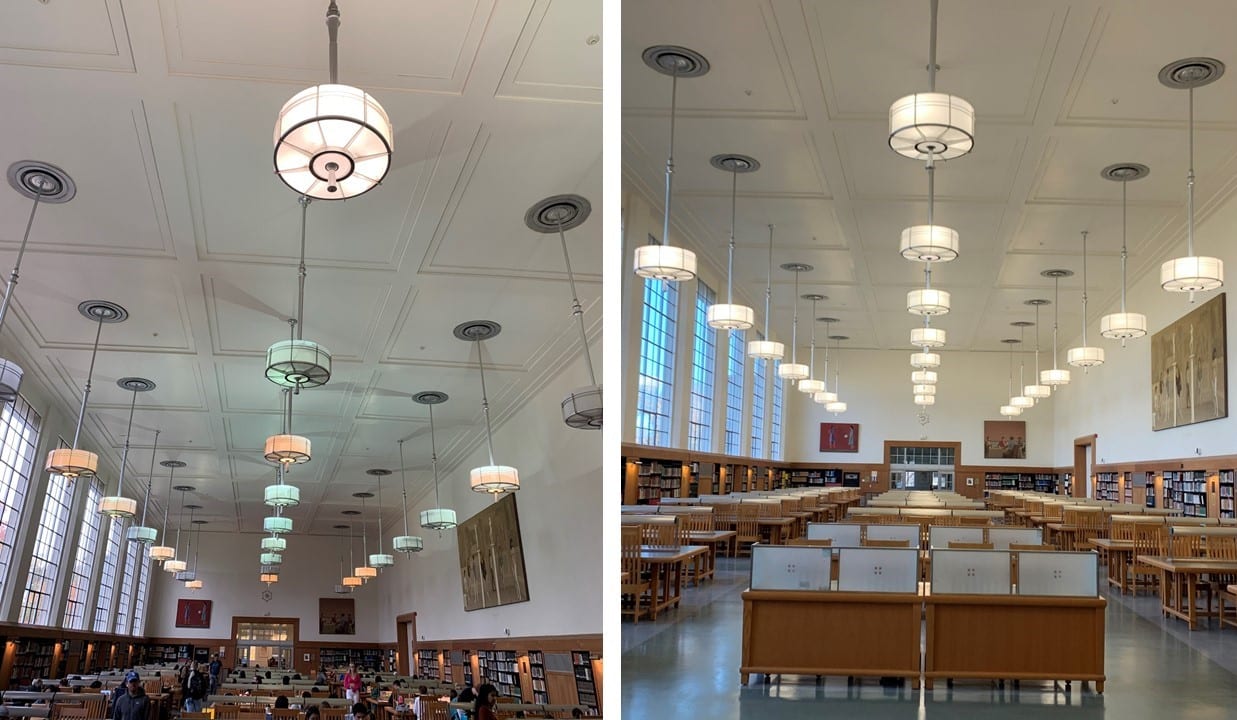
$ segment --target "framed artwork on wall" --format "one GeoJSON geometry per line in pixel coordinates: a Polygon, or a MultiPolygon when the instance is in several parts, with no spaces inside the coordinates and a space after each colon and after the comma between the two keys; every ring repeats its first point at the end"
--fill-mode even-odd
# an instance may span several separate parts
{"type": "Polygon", "coordinates": [[[209,628],[211,621],[211,613],[213,601],[207,600],[182,598],[177,601],[176,627],[191,628],[209,628]]]}
{"type": "Polygon", "coordinates": [[[355,617],[355,600],[351,598],[319,598],[319,634],[339,634],[352,635],[356,634],[355,617]]]}
{"type": "Polygon", "coordinates": [[[1227,417],[1226,307],[1225,294],[1221,293],[1153,335],[1151,341],[1151,367],[1152,429],[1156,431],[1227,417]]]}
{"type": "Polygon", "coordinates": [[[527,601],[529,597],[515,496],[509,494],[460,524],[456,531],[465,610],[470,611],[527,601]]]}
{"type": "Polygon", "coordinates": [[[859,423],[829,423],[820,423],[820,452],[840,452],[857,453],[859,448],[859,423]]]}
{"type": "Polygon", "coordinates": [[[984,459],[1026,459],[1026,421],[1017,421],[1001,420],[1001,421],[984,421],[984,459]]]}

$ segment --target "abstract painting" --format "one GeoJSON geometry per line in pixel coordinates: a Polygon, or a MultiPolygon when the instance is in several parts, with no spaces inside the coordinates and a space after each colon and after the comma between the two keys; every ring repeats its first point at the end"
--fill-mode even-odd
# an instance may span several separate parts
{"type": "Polygon", "coordinates": [[[186,599],[181,598],[177,602],[176,627],[193,628],[209,628],[211,621],[212,600],[186,599]]]}
{"type": "Polygon", "coordinates": [[[842,452],[857,453],[859,449],[859,423],[820,423],[820,452],[842,452]]]}
{"type": "Polygon", "coordinates": [[[1160,430],[1227,417],[1226,322],[1225,295],[1220,294],[1153,335],[1151,343],[1152,405],[1152,430],[1160,430]]]}
{"type": "Polygon", "coordinates": [[[528,601],[529,597],[515,496],[509,494],[457,526],[460,569],[464,596],[464,610],[469,611],[528,601]]]}
{"type": "Polygon", "coordinates": [[[351,598],[319,598],[319,634],[333,634],[356,635],[355,616],[355,600],[351,598]]]}
{"type": "Polygon", "coordinates": [[[1026,459],[1026,425],[1025,421],[984,421],[984,459],[1026,459]]]}

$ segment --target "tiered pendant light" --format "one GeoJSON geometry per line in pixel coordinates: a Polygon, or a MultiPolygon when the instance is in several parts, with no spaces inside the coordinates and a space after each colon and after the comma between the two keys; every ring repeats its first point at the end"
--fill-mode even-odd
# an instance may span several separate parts
{"type": "Polygon", "coordinates": [[[818,322],[824,322],[826,325],[826,339],[825,348],[824,371],[822,377],[822,383],[825,387],[820,391],[813,393],[813,401],[823,406],[838,400],[838,396],[836,392],[828,390],[827,384],[829,372],[829,345],[827,340],[831,335],[831,325],[839,320],[837,318],[829,317],[814,318],[818,322]]]}
{"type": "MultiPolygon", "coordinates": [[[[1024,393],[1013,395],[1011,391],[1011,396],[1009,404],[1019,408],[1028,409],[1034,406],[1036,402],[1034,398],[1024,393]]],[[[1019,352],[1019,380],[1016,386],[1017,390],[1025,387],[1024,383],[1025,379],[1025,368],[1024,353],[1019,352]]],[[[1033,326],[1033,323],[1026,321],[1014,321],[1010,325],[1019,328],[1019,334],[1018,344],[1024,344],[1025,327],[1033,326]]]]}
{"type": "Polygon", "coordinates": [[[197,544],[194,548],[193,555],[193,568],[190,572],[192,577],[186,579],[184,584],[186,589],[193,590],[198,590],[204,587],[203,581],[197,576],[198,566],[198,561],[201,543],[201,526],[208,522],[204,520],[195,520],[191,522],[197,531],[197,544]]]}
{"type": "Polygon", "coordinates": [[[634,271],[640,277],[670,281],[685,281],[696,277],[697,262],[694,252],[669,245],[674,165],[673,159],[675,124],[677,105],[677,83],[680,78],[701,77],[709,71],[709,63],[701,54],[687,48],[676,46],[654,46],[646,49],[643,54],[643,61],[655,71],[672,77],[672,88],[670,112],[669,146],[665,168],[665,192],[663,230],[660,245],[655,241],[637,248],[634,257],[634,271]]]}
{"type": "MultiPolygon", "coordinates": [[[[202,509],[202,505],[192,504],[188,504],[184,507],[190,510],[190,526],[188,529],[188,536],[186,550],[186,559],[190,557],[194,548],[194,531],[199,522],[195,517],[197,509],[202,509]]],[[[188,569],[187,559],[184,563],[185,567],[173,573],[174,579],[182,582],[196,580],[196,563],[194,569],[188,569]]]]}
{"type": "Polygon", "coordinates": [[[1035,371],[1032,379],[1035,384],[1023,386],[1023,395],[1030,397],[1037,401],[1051,396],[1052,388],[1042,382],[1039,361],[1040,352],[1039,333],[1040,322],[1039,315],[1040,306],[1050,303],[1045,299],[1030,299],[1024,303],[1035,307],[1035,371]]]}
{"type": "Polygon", "coordinates": [[[357,492],[352,495],[362,501],[362,529],[363,551],[362,555],[363,561],[363,565],[354,567],[354,574],[366,581],[377,577],[377,568],[366,564],[366,559],[368,555],[367,540],[367,517],[364,512],[365,504],[365,500],[374,496],[374,493],[364,492],[357,492]]]}
{"type": "MultiPolygon", "coordinates": [[[[833,392],[838,395],[838,399],[825,404],[826,411],[831,412],[836,416],[846,411],[848,407],[847,403],[840,399],[841,394],[840,387],[840,358],[835,358],[834,366],[835,378],[833,392]]],[[[831,339],[838,343],[836,350],[840,353],[840,342],[850,338],[844,335],[830,335],[828,339],[831,339]]]]}
{"type": "Polygon", "coordinates": [[[799,273],[813,271],[813,266],[803,263],[787,263],[780,265],[781,269],[793,273],[794,277],[794,304],[792,320],[792,336],[791,353],[792,359],[790,363],[781,362],[778,367],[778,377],[783,380],[798,381],[809,378],[810,370],[806,365],[797,363],[797,335],[798,301],[799,297],[798,286],[799,273]]]}
{"type": "Polygon", "coordinates": [[[1041,272],[1041,276],[1053,279],[1054,283],[1054,298],[1052,302],[1054,310],[1053,337],[1053,368],[1040,372],[1040,380],[1041,384],[1052,387],[1068,385],[1070,381],[1070,371],[1066,369],[1059,369],[1057,365],[1058,353],[1059,310],[1059,282],[1061,278],[1073,276],[1074,272],[1064,269],[1049,269],[1041,272]]]}
{"type": "Polygon", "coordinates": [[[94,366],[97,356],[103,323],[118,323],[128,319],[128,311],[111,301],[83,301],[78,307],[79,313],[97,324],[90,364],[71,448],[57,448],[49,452],[45,466],[45,471],[71,479],[79,477],[92,477],[97,473],[98,457],[95,453],[77,448],[91,387],[94,366]]]}
{"type": "MultiPolygon", "coordinates": [[[[73,180],[61,169],[48,163],[27,160],[13,163],[7,173],[9,183],[19,194],[32,200],[32,206],[0,309],[0,327],[1,329],[19,281],[21,263],[27,246],[37,209],[40,203],[63,204],[73,199],[76,189],[73,180]]],[[[0,403],[12,402],[18,395],[24,371],[16,362],[0,357],[0,403]]]]}
{"type": "Polygon", "coordinates": [[[583,309],[579,299],[564,232],[582,225],[591,212],[591,204],[580,195],[557,195],[538,202],[525,214],[525,224],[534,231],[546,234],[557,233],[562,247],[567,275],[572,295],[572,313],[577,321],[583,352],[589,375],[590,385],[574,389],[561,402],[563,420],[570,427],[576,429],[601,429],[603,419],[602,390],[594,372],[583,316],[583,309]]]}
{"type": "Polygon", "coordinates": [[[920,369],[911,372],[911,381],[913,385],[935,385],[938,381],[938,374],[932,370],[920,369]]]}
{"type": "Polygon", "coordinates": [[[1194,255],[1194,89],[1215,81],[1224,73],[1223,62],[1210,58],[1195,57],[1173,62],[1161,69],[1159,73],[1160,83],[1174,89],[1187,89],[1189,98],[1189,166],[1187,174],[1187,255],[1164,262],[1161,267],[1161,285],[1164,290],[1172,292],[1188,292],[1192,303],[1195,292],[1215,290],[1223,286],[1223,261],[1217,257],[1199,256],[1194,255]]]}
{"type": "Polygon", "coordinates": [[[131,443],[132,427],[137,395],[140,392],[148,392],[155,388],[154,382],[143,378],[130,377],[119,379],[118,384],[121,388],[131,391],[132,395],[124,446],[122,452],[116,495],[103,497],[100,501],[99,512],[110,517],[126,519],[135,517],[137,505],[135,500],[123,496],[124,481],[127,468],[127,458],[131,443]]]}
{"type": "Polygon", "coordinates": [[[372,96],[356,87],[338,84],[337,37],[341,14],[335,2],[331,0],[326,17],[329,41],[329,84],[310,87],[294,95],[280,110],[274,133],[274,170],[286,184],[298,193],[319,199],[344,199],[359,196],[379,184],[388,173],[393,145],[393,127],[384,109],[372,96]]]}
{"type": "MultiPolygon", "coordinates": [[[[1013,390],[1014,386],[1013,377],[1013,346],[1021,341],[1012,337],[1001,341],[1009,346],[1009,365],[1008,384],[1009,396],[1013,397],[1013,390]]],[[[1020,416],[1023,411],[1022,407],[1009,403],[1001,406],[999,411],[1002,416],[1011,417],[1020,416]]]]}
{"type": "Polygon", "coordinates": [[[1105,179],[1121,183],[1122,194],[1121,299],[1120,312],[1106,315],[1101,318],[1101,336],[1110,339],[1119,339],[1124,347],[1126,340],[1145,336],[1147,332],[1147,319],[1145,314],[1128,312],[1126,308],[1126,278],[1128,253],[1126,240],[1127,218],[1127,183],[1145,177],[1149,174],[1149,168],[1145,165],[1134,163],[1120,163],[1104,168],[1101,174],[1105,179]]]}
{"type": "Polygon", "coordinates": [[[485,425],[489,464],[475,468],[470,471],[470,486],[473,491],[495,494],[519,490],[520,484],[517,468],[509,466],[497,465],[494,460],[489,406],[484,377],[484,367],[481,342],[492,338],[501,332],[501,327],[497,322],[483,321],[469,321],[456,326],[453,332],[456,338],[473,343],[477,349],[482,399],[482,408],[485,425]]]}
{"type": "MultiPolygon", "coordinates": [[[[423,551],[424,545],[422,537],[410,535],[407,502],[406,475],[406,468],[403,451],[404,439],[398,440],[401,481],[404,528],[404,534],[393,538],[393,547],[398,553],[409,554],[423,551]]],[[[437,393],[445,400],[447,396],[443,393],[437,393]]],[[[438,503],[436,493],[436,505],[438,503]]]]}
{"type": "Polygon", "coordinates": [[[1082,231],[1082,260],[1083,264],[1082,309],[1082,345],[1068,350],[1067,360],[1070,365],[1084,368],[1084,373],[1091,367],[1102,365],[1105,359],[1103,348],[1087,345],[1087,305],[1088,301],[1087,288],[1087,231],[1082,231]]]}
{"type": "Polygon", "coordinates": [[[260,571],[259,577],[259,581],[267,585],[268,587],[272,584],[278,583],[279,579],[279,575],[277,572],[273,572],[271,568],[267,568],[260,571]]]}
{"type": "Polygon", "coordinates": [[[185,507],[185,493],[196,490],[193,486],[180,485],[173,488],[181,493],[180,504],[180,509],[178,515],[176,542],[173,558],[165,560],[162,567],[164,571],[173,574],[184,571],[187,567],[187,563],[183,560],[179,559],[179,546],[181,531],[183,524],[183,511],[185,507]]]}
{"type": "Polygon", "coordinates": [[[812,395],[826,391],[826,381],[812,378],[811,374],[814,370],[816,311],[818,301],[825,299],[823,295],[812,293],[801,296],[806,300],[810,300],[812,304],[812,315],[809,364],[809,378],[798,381],[797,390],[812,395]]]}
{"type": "Polygon", "coordinates": [[[284,399],[283,428],[282,433],[267,438],[264,456],[266,460],[277,464],[276,483],[268,486],[264,490],[264,504],[273,507],[293,507],[300,504],[299,488],[285,483],[286,473],[292,465],[307,462],[311,456],[310,439],[292,434],[292,402],[294,391],[290,388],[283,388],[284,399]]]}
{"type": "MultiPolygon", "coordinates": [[[[164,542],[168,539],[167,520],[172,497],[174,469],[186,467],[186,463],[174,460],[165,460],[160,462],[161,466],[169,469],[168,491],[166,501],[164,505],[164,516],[161,536],[164,542]]],[[[149,548],[148,556],[151,560],[162,562],[176,558],[176,548],[165,545],[157,545],[149,548]]]]}
{"type": "Polygon", "coordinates": [[[926,263],[949,262],[956,259],[959,254],[959,236],[956,230],[935,224],[934,211],[934,179],[936,154],[928,151],[925,168],[928,175],[928,224],[912,226],[902,230],[900,252],[904,259],[926,263]]]}
{"type": "MultiPolygon", "coordinates": [[[[452,529],[457,526],[457,517],[454,510],[442,507],[439,492],[439,480],[437,462],[435,428],[433,413],[433,406],[446,401],[448,397],[446,393],[435,391],[421,392],[413,397],[414,401],[427,406],[429,414],[431,442],[431,462],[435,488],[435,506],[420,513],[419,521],[421,527],[439,531],[452,529]]],[[[401,468],[402,466],[402,443],[401,445],[401,468]]]]}
{"type": "Polygon", "coordinates": [[[373,468],[366,471],[368,475],[375,477],[377,486],[378,553],[368,555],[369,565],[381,570],[394,564],[393,556],[384,552],[384,547],[382,521],[382,506],[381,483],[382,477],[390,475],[392,471],[381,468],[373,468]]]}
{"type": "Polygon", "coordinates": [[[774,224],[768,225],[769,232],[767,278],[765,298],[764,327],[764,339],[750,340],[747,344],[749,358],[775,360],[781,360],[784,355],[784,344],[771,340],[769,327],[771,314],[771,289],[773,258],[773,246],[774,224]]]}
{"type": "MultiPolygon", "coordinates": [[[[341,580],[341,585],[349,591],[361,586],[364,582],[362,578],[356,575],[344,575],[341,580]]],[[[349,552],[349,566],[353,565],[355,560],[354,553],[353,528],[351,518],[348,525],[349,535],[349,540],[348,544],[349,552]]],[[[360,514],[356,510],[345,510],[343,514],[350,515],[360,514]]]]}
{"type": "Polygon", "coordinates": [[[153,444],[150,468],[147,485],[143,502],[141,520],[139,524],[128,528],[127,533],[128,540],[135,541],[148,546],[152,545],[158,537],[158,532],[155,528],[146,526],[146,520],[152,485],[155,460],[157,454],[158,440],[161,431],[156,430],[153,444]]]}
{"type": "MultiPolygon", "coordinates": [[[[300,259],[298,266],[298,293],[296,318],[290,321],[293,330],[291,339],[274,343],[268,348],[266,378],[280,387],[299,389],[317,387],[327,384],[331,376],[332,358],[330,351],[316,342],[304,340],[304,295],[307,270],[305,261],[306,245],[307,209],[310,203],[310,199],[302,195],[299,199],[301,215],[300,259]]],[[[308,441],[304,441],[303,454],[306,459],[299,459],[294,462],[307,462],[309,452],[308,441]]]]}
{"type": "Polygon", "coordinates": [[[709,305],[706,311],[707,325],[712,328],[731,331],[750,329],[754,323],[754,310],[750,307],[733,303],[733,281],[736,223],[737,201],[737,174],[753,172],[760,168],[760,163],[753,158],[736,154],[723,154],[712,157],[710,162],[714,167],[730,173],[732,177],[732,194],[730,231],[728,247],[727,282],[727,303],[709,305]]]}
{"type": "Polygon", "coordinates": [[[969,153],[973,147],[974,135],[974,109],[968,102],[956,96],[936,92],[936,50],[938,1],[930,0],[930,37],[928,67],[930,92],[913,94],[900,98],[892,104],[890,111],[889,145],[897,153],[909,158],[922,160],[932,158],[950,160],[969,153]]]}

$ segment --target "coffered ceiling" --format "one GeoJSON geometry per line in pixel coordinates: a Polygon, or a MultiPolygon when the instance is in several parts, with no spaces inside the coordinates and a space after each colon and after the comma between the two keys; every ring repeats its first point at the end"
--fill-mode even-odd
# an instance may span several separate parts
{"type": "MultiPolygon", "coordinates": [[[[0,30],[0,85],[8,108],[0,117],[0,158],[45,160],[66,169],[79,188],[72,203],[40,208],[5,341],[18,343],[27,371],[75,416],[94,330],[75,308],[84,298],[116,301],[132,313],[126,324],[105,326],[86,428],[93,442],[115,458],[124,440],[128,396],[114,382],[136,374],[156,381],[157,389],[138,398],[129,494],[144,486],[152,430],[162,429],[159,456],[189,463],[176,479],[196,486],[208,530],[261,530],[262,488],[275,475],[260,456],[264,438],[280,430],[280,391],[263,377],[266,347],[285,336],[295,309],[300,210],[294,194],[272,174],[272,129],[281,104],[305,86],[327,81],[326,1],[18,0],[6,4],[0,30]]],[[[592,341],[599,341],[601,264],[600,3],[559,0],[341,1],[340,81],[362,87],[382,102],[396,129],[393,169],[378,189],[346,202],[315,202],[308,208],[308,271],[304,334],[333,350],[335,367],[331,383],[296,397],[294,430],[314,441],[314,459],[289,477],[302,488],[303,505],[291,511],[301,531],[328,532],[356,491],[375,489],[366,468],[396,466],[396,440],[411,435],[406,451],[409,466],[428,467],[426,411],[409,397],[427,388],[446,391],[452,399],[436,409],[441,464],[449,470],[482,440],[476,352],[450,334],[457,322],[482,318],[498,321],[505,331],[484,347],[491,404],[499,423],[564,367],[581,361],[559,241],[524,227],[524,212],[549,194],[579,193],[592,201],[593,217],[568,236],[592,341]]],[[[6,189],[0,197],[0,265],[11,267],[30,205],[6,189]]],[[[387,519],[397,519],[397,474],[384,492],[387,519]]],[[[419,469],[409,476],[414,497],[429,489],[429,473],[419,469]]],[[[156,479],[157,503],[162,503],[165,481],[156,479]]]]}

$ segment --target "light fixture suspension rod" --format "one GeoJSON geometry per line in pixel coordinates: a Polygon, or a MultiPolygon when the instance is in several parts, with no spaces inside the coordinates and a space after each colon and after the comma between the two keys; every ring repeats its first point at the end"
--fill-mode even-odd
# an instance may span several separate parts
{"type": "Polygon", "coordinates": [[[166,542],[167,532],[167,523],[171,498],[171,494],[173,487],[174,467],[169,468],[168,493],[168,497],[165,506],[162,530],[162,534],[163,542],[166,542]]]}
{"type": "Polygon", "coordinates": [[[2,326],[19,278],[20,267],[31,231],[34,219],[43,191],[49,188],[47,178],[36,179],[39,191],[34,193],[34,200],[16,260],[7,285],[3,301],[0,305],[0,328],[2,326]]]}
{"type": "Polygon", "coordinates": [[[727,291],[727,304],[733,304],[733,275],[735,244],[736,212],[737,198],[737,165],[732,167],[732,196],[731,219],[728,250],[727,291]]]}
{"type": "Polygon", "coordinates": [[[797,269],[794,273],[794,293],[792,323],[792,364],[797,364],[797,329],[799,289],[798,281],[799,273],[797,269]]]}
{"type": "Polygon", "coordinates": [[[1082,314],[1082,331],[1083,347],[1087,346],[1087,336],[1086,332],[1087,326],[1087,306],[1088,302],[1087,291],[1087,239],[1088,231],[1082,231],[1083,258],[1083,275],[1082,298],[1083,311],[1082,314]]]}
{"type": "Polygon", "coordinates": [[[405,441],[402,439],[398,441],[401,479],[403,506],[405,536],[409,535],[407,504],[406,479],[406,474],[403,450],[403,445],[405,441]]]}
{"type": "Polygon", "coordinates": [[[187,541],[186,553],[187,557],[193,549],[193,528],[196,509],[191,509],[191,526],[187,541]]]}
{"type": "MultiPolygon", "coordinates": [[[[840,361],[835,362],[835,384],[833,392],[839,394],[840,399],[840,361]]],[[[840,352],[840,340],[837,340],[837,351],[840,352]]]]}
{"type": "MultiPolygon", "coordinates": [[[[1189,95],[1189,114],[1188,118],[1189,132],[1189,164],[1187,176],[1187,240],[1188,246],[1187,255],[1193,258],[1194,216],[1194,183],[1195,179],[1194,168],[1194,105],[1193,96],[1194,89],[1191,85],[1188,91],[1189,95]]],[[[1191,301],[1193,298],[1193,293],[1191,293],[1191,301]]]]}
{"type": "Polygon", "coordinates": [[[1058,339],[1059,301],[1059,277],[1054,275],[1054,314],[1053,337],[1053,369],[1057,371],[1058,339]]]}
{"type": "Polygon", "coordinates": [[[674,166],[673,157],[676,113],[677,105],[677,81],[680,63],[676,60],[672,73],[672,90],[669,140],[667,158],[665,166],[665,211],[663,223],[663,229],[661,244],[665,245],[669,244],[670,221],[672,204],[672,193],[674,166]]]}
{"type": "MultiPolygon", "coordinates": [[[[96,336],[92,351],[91,361],[89,366],[87,379],[84,388],[83,395],[79,411],[79,415],[75,429],[72,449],[77,449],[84,418],[84,414],[91,389],[92,378],[96,360],[103,321],[103,316],[101,313],[97,320],[96,336]]],[[[134,394],[134,404],[136,400],[136,391],[134,394]]],[[[132,419],[132,413],[130,419],[130,424],[132,419]]],[[[122,463],[122,474],[123,472],[123,461],[122,463]]]]}
{"type": "Polygon", "coordinates": [[[176,554],[179,555],[179,543],[181,534],[181,530],[183,526],[183,515],[185,491],[181,489],[181,497],[180,508],[178,512],[178,520],[176,546],[176,554]]]}
{"type": "Polygon", "coordinates": [[[829,371],[829,349],[828,338],[832,335],[831,328],[831,320],[826,322],[826,338],[824,362],[824,371],[823,375],[826,386],[825,390],[828,390],[827,384],[829,371]]]}
{"type": "Polygon", "coordinates": [[[305,258],[306,252],[306,241],[307,209],[312,200],[307,196],[302,194],[298,199],[302,211],[301,216],[301,227],[300,250],[298,269],[298,292],[297,311],[295,327],[296,333],[296,339],[303,339],[303,324],[304,292],[307,273],[305,258]]]}
{"type": "Polygon", "coordinates": [[[559,235],[563,251],[568,278],[572,294],[572,313],[577,319],[583,349],[590,378],[590,385],[597,385],[584,323],[582,306],[579,299],[561,220],[561,217],[558,223],[559,235]]]}
{"type": "MultiPolygon", "coordinates": [[[[193,558],[193,571],[194,579],[197,580],[196,576],[198,564],[198,558],[201,541],[200,540],[201,524],[195,524],[197,535],[198,545],[194,547],[193,558]]],[[[191,533],[194,531],[191,527],[191,533]]]]}
{"type": "Polygon", "coordinates": [[[155,457],[157,452],[158,440],[161,430],[156,429],[154,441],[152,448],[152,452],[150,468],[146,493],[143,504],[142,517],[140,525],[145,526],[146,524],[147,512],[151,491],[155,461],[155,457]]]}
{"type": "Polygon", "coordinates": [[[937,52],[937,28],[938,8],[939,4],[938,0],[930,0],[930,34],[928,71],[929,75],[929,88],[930,92],[936,92],[937,52]]]}
{"type": "Polygon", "coordinates": [[[1121,266],[1122,279],[1121,288],[1121,312],[1126,313],[1127,255],[1126,235],[1127,229],[1127,181],[1122,181],[1122,233],[1121,266]]]}
{"type": "Polygon", "coordinates": [[[379,554],[383,554],[383,539],[382,518],[381,514],[382,510],[381,493],[381,476],[376,476],[377,486],[377,497],[378,509],[377,513],[379,542],[379,554]]]}
{"type": "MultiPolygon", "coordinates": [[[[1025,351],[1019,353],[1019,381],[1020,394],[1021,396],[1021,391],[1025,386],[1025,351]]],[[[1020,344],[1023,344],[1025,333],[1025,328],[1020,326],[1020,344]]]]}
{"type": "Polygon", "coordinates": [[[815,338],[816,309],[817,307],[817,300],[813,297],[812,302],[811,330],[810,345],[809,368],[809,378],[814,372],[815,367],[814,362],[815,338]]]}
{"type": "Polygon", "coordinates": [[[337,84],[338,66],[338,30],[340,23],[340,13],[335,1],[331,0],[329,4],[326,19],[329,42],[329,76],[331,84],[337,84]]]}
{"type": "Polygon", "coordinates": [[[483,396],[483,401],[482,405],[486,428],[487,446],[489,458],[489,463],[492,467],[494,463],[492,441],[492,433],[490,419],[488,400],[484,376],[484,367],[482,359],[482,352],[480,340],[478,339],[474,341],[477,347],[481,384],[483,396]]]}
{"type": "Polygon", "coordinates": [[[925,168],[928,174],[928,226],[934,226],[934,176],[935,172],[934,155],[934,148],[929,147],[925,168]]]}
{"type": "Polygon", "coordinates": [[[367,515],[365,511],[365,498],[362,498],[362,515],[363,531],[362,535],[363,539],[363,563],[368,562],[367,531],[367,515]]]}
{"type": "Polygon", "coordinates": [[[1039,366],[1040,354],[1039,327],[1039,304],[1034,304],[1035,312],[1035,373],[1034,377],[1036,386],[1040,384],[1040,364],[1039,366]]]}
{"type": "Polygon", "coordinates": [[[355,569],[354,541],[353,530],[353,521],[349,520],[349,565],[355,569]]]}
{"type": "Polygon", "coordinates": [[[767,283],[765,297],[765,308],[764,319],[765,331],[764,336],[766,340],[771,339],[769,331],[771,303],[771,290],[773,259],[773,249],[774,225],[769,223],[768,270],[767,283]]]}
{"type": "Polygon", "coordinates": [[[1013,343],[1009,343],[1009,368],[1008,385],[1011,399],[1013,396],[1012,372],[1013,368],[1013,343]]]}
{"type": "MultiPolygon", "coordinates": [[[[430,418],[431,432],[431,460],[435,486],[435,508],[441,508],[439,492],[439,481],[437,464],[436,443],[434,427],[432,404],[428,405],[430,418]]],[[[493,463],[491,450],[491,465],[493,463]]]]}
{"type": "Polygon", "coordinates": [[[136,404],[137,390],[133,390],[132,395],[131,406],[129,415],[125,441],[122,452],[121,464],[120,469],[117,486],[117,496],[123,492],[123,483],[127,466],[127,458],[130,447],[130,438],[132,430],[132,423],[136,404]]]}

